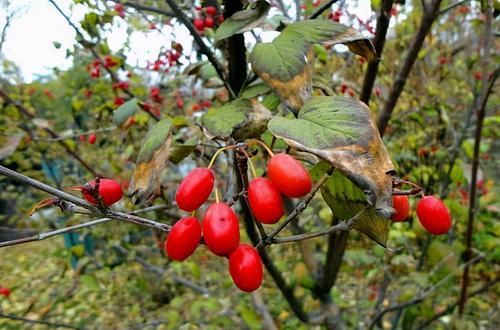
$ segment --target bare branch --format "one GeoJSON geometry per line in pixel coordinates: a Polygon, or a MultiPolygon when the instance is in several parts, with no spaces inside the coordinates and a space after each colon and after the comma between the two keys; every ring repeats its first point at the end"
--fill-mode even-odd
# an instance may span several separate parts
{"type": "Polygon", "coordinates": [[[263,321],[264,329],[269,330],[276,330],[278,329],[263,299],[260,291],[254,291],[251,295],[252,304],[260,315],[261,315],[263,321]]]}
{"type": "Polygon", "coordinates": [[[424,8],[419,27],[410,44],[405,58],[396,76],[387,101],[384,106],[377,119],[377,126],[382,137],[398,100],[403,91],[407,79],[412,69],[424,42],[425,38],[430,31],[433,23],[438,16],[438,11],[442,0],[432,0],[427,6],[423,2],[424,8]]]}
{"type": "MultiPolygon", "coordinates": [[[[390,12],[394,1],[392,0],[383,0],[380,5],[381,6],[379,14],[378,14],[374,41],[373,41],[376,53],[379,58],[382,57],[384,47],[391,16],[390,12]]],[[[372,91],[377,75],[380,60],[369,62],[365,74],[363,84],[360,95],[360,100],[368,105],[372,91]]]]}
{"type": "MultiPolygon", "coordinates": [[[[492,1],[486,1],[486,8],[485,13],[486,19],[482,45],[483,44],[484,55],[481,64],[485,71],[483,74],[482,87],[479,101],[479,108],[477,114],[476,128],[475,133],[470,185],[468,219],[466,237],[466,247],[464,255],[464,260],[469,261],[472,254],[472,239],[474,228],[474,219],[476,210],[477,196],[477,181],[479,165],[479,157],[484,119],[486,115],[486,106],[495,81],[499,73],[500,68],[497,67],[488,84],[488,71],[490,60],[490,55],[492,36],[492,26],[493,14],[492,1]]],[[[469,267],[467,266],[464,270],[462,278],[462,283],[459,307],[459,314],[463,315],[467,298],[467,291],[469,276],[469,267]]]]}
{"type": "Polygon", "coordinates": [[[148,219],[114,210],[110,208],[102,208],[89,204],[84,200],[60,190],[52,187],[36,180],[23,175],[0,165],[0,174],[11,178],[15,180],[28,185],[57,197],[81,207],[89,211],[94,214],[126,222],[129,222],[144,226],[164,232],[170,232],[171,226],[148,219]]]}
{"type": "Polygon", "coordinates": [[[368,208],[363,208],[351,218],[345,221],[342,221],[335,225],[313,232],[306,233],[302,234],[285,237],[279,237],[273,239],[272,244],[280,244],[293,242],[297,241],[304,240],[326,235],[338,231],[346,231],[350,230],[355,222],[368,208]]]}

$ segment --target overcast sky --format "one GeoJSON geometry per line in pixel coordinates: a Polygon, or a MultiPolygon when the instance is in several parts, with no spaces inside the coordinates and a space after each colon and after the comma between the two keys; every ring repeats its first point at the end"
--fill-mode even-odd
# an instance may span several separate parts
{"type": "MultiPolygon", "coordinates": [[[[3,53],[6,58],[16,63],[21,69],[24,78],[28,83],[40,75],[50,74],[54,67],[65,69],[71,65],[71,59],[66,59],[66,50],[75,44],[75,32],[65,20],[47,0],[12,0],[13,5],[22,8],[21,12],[12,23],[8,30],[7,39],[3,48],[3,53]],[[53,46],[54,41],[59,42],[61,46],[58,50],[53,46]]],[[[128,63],[134,65],[145,66],[147,60],[154,61],[158,54],[160,46],[168,43],[165,38],[172,40],[171,27],[159,25],[163,27],[163,34],[155,31],[139,32],[134,32],[131,38],[132,54],[128,54],[128,63]]],[[[108,41],[112,51],[119,49],[126,39],[126,22],[118,18],[108,41]]],[[[85,7],[77,6],[70,10],[70,0],[56,0],[58,4],[67,14],[71,14],[72,21],[78,23],[85,13],[85,7]]],[[[370,0],[361,0],[356,12],[362,16],[368,17],[370,10],[370,0]]],[[[187,29],[183,27],[176,30],[176,41],[180,42],[188,37],[187,29]]],[[[5,14],[3,11],[0,15],[0,29],[5,25],[5,14]]],[[[191,49],[185,49],[188,53],[191,49]]]]}

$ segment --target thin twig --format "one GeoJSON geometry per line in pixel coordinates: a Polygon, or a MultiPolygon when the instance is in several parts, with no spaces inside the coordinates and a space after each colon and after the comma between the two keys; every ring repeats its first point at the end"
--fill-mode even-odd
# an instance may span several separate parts
{"type": "Polygon", "coordinates": [[[21,317],[10,314],[6,314],[0,313],[0,318],[4,318],[16,321],[20,321],[25,323],[34,324],[40,324],[45,325],[49,327],[60,328],[74,329],[79,330],[84,329],[82,328],[76,327],[71,325],[53,322],[51,322],[40,320],[35,320],[21,317]]]}
{"type": "Polygon", "coordinates": [[[107,208],[102,209],[99,207],[88,203],[84,200],[60,190],[57,189],[31,178],[0,165],[0,174],[11,178],[15,180],[45,192],[81,207],[97,215],[100,215],[114,219],[137,224],[165,232],[170,232],[171,226],[148,219],[107,208]]]}
{"type": "Polygon", "coordinates": [[[317,192],[330,176],[332,174],[333,168],[332,168],[324,174],[312,188],[311,190],[299,204],[295,208],[287,217],[287,218],[280,223],[267,237],[267,238],[256,246],[256,249],[262,249],[273,242],[274,237],[278,234],[292,221],[307,208],[308,205],[317,192]]]}
{"type": "Polygon", "coordinates": [[[142,11],[150,12],[158,14],[169,17],[175,17],[175,14],[162,9],[161,8],[144,5],[140,3],[127,1],[114,0],[110,0],[113,2],[122,4],[123,6],[133,8],[142,11]]]}
{"type": "Polygon", "coordinates": [[[115,126],[110,126],[112,127],[108,127],[99,129],[91,130],[79,133],[76,133],[68,135],[59,135],[59,137],[55,138],[41,138],[37,137],[33,138],[33,140],[38,141],[53,142],[57,142],[63,140],[72,139],[77,138],[81,136],[86,136],[92,134],[106,132],[113,131],[117,129],[117,127],[115,126]]]}
{"type": "Polygon", "coordinates": [[[328,1],[319,7],[309,18],[310,19],[314,19],[320,16],[323,12],[327,10],[334,4],[340,0],[328,0],[328,1]]]}
{"type": "Polygon", "coordinates": [[[462,0],[445,8],[441,10],[438,14],[440,16],[455,8],[465,4],[466,3],[472,1],[470,0],[462,0]]]}
{"type": "MultiPolygon", "coordinates": [[[[427,329],[428,326],[433,322],[446,315],[450,313],[459,305],[460,299],[458,299],[455,303],[448,306],[441,312],[435,315],[431,318],[420,324],[416,329],[417,330],[422,330],[427,329]]],[[[491,287],[495,285],[499,282],[500,282],[500,277],[498,277],[492,281],[487,283],[481,287],[477,289],[472,292],[468,293],[467,298],[470,298],[474,296],[482,293],[486,291],[491,287]]]]}
{"type": "Polygon", "coordinates": [[[352,217],[346,221],[342,221],[335,225],[313,232],[306,233],[302,234],[285,237],[279,237],[273,239],[272,244],[280,244],[287,243],[304,240],[326,235],[338,231],[346,231],[350,230],[355,222],[359,217],[363,215],[367,208],[363,208],[357,213],[352,217]]]}
{"type": "Polygon", "coordinates": [[[422,292],[415,298],[403,303],[397,305],[391,306],[381,311],[371,320],[370,324],[369,329],[373,329],[378,323],[385,314],[391,312],[403,309],[420,303],[426,299],[429,296],[438,288],[445,283],[454,276],[456,272],[462,268],[467,267],[471,264],[483,258],[484,258],[484,254],[480,254],[475,257],[467,262],[461,265],[454,270],[448,274],[435,284],[428,289],[422,292]]]}

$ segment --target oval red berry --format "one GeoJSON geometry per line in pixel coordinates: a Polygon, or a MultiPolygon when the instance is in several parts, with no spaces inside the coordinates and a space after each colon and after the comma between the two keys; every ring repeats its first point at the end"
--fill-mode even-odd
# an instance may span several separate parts
{"type": "Polygon", "coordinates": [[[195,168],[183,179],[178,188],[176,194],[176,198],[177,206],[183,210],[189,212],[197,209],[207,200],[213,189],[214,185],[214,175],[212,170],[207,168],[195,168]]]}
{"type": "Polygon", "coordinates": [[[96,134],[92,134],[94,133],[90,134],[88,137],[88,141],[90,145],[91,144],[93,145],[96,141],[97,137],[96,134]]]}
{"type": "Polygon", "coordinates": [[[250,292],[254,291],[260,287],[262,282],[263,274],[262,261],[257,251],[249,245],[243,244],[238,247],[230,256],[229,261],[229,266],[230,274],[236,286],[241,290],[246,292],[250,292]]]}
{"type": "Polygon", "coordinates": [[[10,289],[6,287],[0,287],[0,295],[2,295],[6,297],[6,298],[10,298],[9,297],[11,293],[10,289]]]}
{"type": "Polygon", "coordinates": [[[202,232],[202,227],[199,221],[194,217],[187,217],[181,219],[174,224],[169,234],[165,243],[165,251],[169,258],[178,261],[183,261],[193,254],[200,241],[202,232]]]}
{"type": "Polygon", "coordinates": [[[435,235],[439,235],[444,234],[450,230],[451,226],[451,216],[448,209],[444,203],[439,199],[433,196],[425,196],[418,202],[416,210],[417,215],[420,222],[423,227],[430,233],[435,235]]]}
{"type": "Polygon", "coordinates": [[[408,197],[404,195],[397,195],[393,196],[393,208],[397,211],[391,216],[391,220],[395,222],[400,222],[404,221],[408,218],[410,210],[410,206],[408,197]]]}
{"type": "Polygon", "coordinates": [[[284,209],[280,193],[271,180],[260,177],[261,178],[256,178],[251,181],[248,188],[248,199],[250,207],[255,218],[260,222],[266,224],[273,224],[279,221],[279,219],[284,215],[284,209]]]}
{"type": "Polygon", "coordinates": [[[272,157],[268,164],[268,177],[274,183],[277,188],[283,195],[294,198],[302,197],[309,193],[312,187],[312,182],[308,172],[300,162],[288,154],[280,153],[272,157]]]}
{"type": "MultiPolygon", "coordinates": [[[[121,185],[117,181],[110,179],[100,179],[99,190],[99,194],[101,197],[105,206],[109,206],[119,201],[123,196],[121,185]]],[[[83,196],[88,202],[97,206],[98,202],[94,198],[91,193],[95,186],[95,180],[92,180],[85,185],[82,189],[83,196]]]]}
{"type": "Polygon", "coordinates": [[[233,210],[226,204],[220,202],[211,205],[206,212],[202,223],[204,240],[210,251],[219,256],[229,256],[238,246],[240,239],[239,227],[237,218],[233,210]]]}

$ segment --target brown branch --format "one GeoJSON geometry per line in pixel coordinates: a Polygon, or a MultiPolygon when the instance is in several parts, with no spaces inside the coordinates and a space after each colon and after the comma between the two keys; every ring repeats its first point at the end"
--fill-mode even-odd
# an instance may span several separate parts
{"type": "MultiPolygon", "coordinates": [[[[72,150],[66,142],[62,140],[60,140],[60,136],[51,129],[47,127],[44,127],[43,130],[47,132],[53,139],[57,139],[59,144],[65,149],[67,153],[73,157],[76,160],[95,177],[106,177],[100,174],[91,166],[79,156],[76,152],[72,150]]],[[[0,96],[7,104],[11,104],[17,108],[21,113],[21,114],[30,119],[34,119],[36,117],[30,113],[24,106],[17,102],[11,99],[4,91],[0,89],[0,96]]]]}
{"type": "MultiPolygon", "coordinates": [[[[349,232],[345,231],[346,232],[339,232],[330,234],[328,238],[328,245],[324,263],[324,269],[320,286],[322,292],[329,292],[335,284],[340,268],[345,250],[346,249],[349,232]]],[[[338,224],[338,219],[334,216],[332,219],[332,225],[338,224]]]]}
{"type": "MultiPolygon", "coordinates": [[[[486,114],[486,106],[493,87],[494,82],[499,72],[497,68],[488,85],[488,75],[486,71],[483,75],[482,87],[477,116],[472,163],[469,199],[468,219],[466,237],[466,247],[464,255],[464,261],[469,261],[472,255],[472,239],[474,227],[474,219],[476,210],[477,196],[477,177],[479,165],[479,159],[480,149],[484,119],[486,114]]],[[[493,11],[491,1],[486,1],[487,5],[485,12],[486,19],[483,42],[484,55],[482,65],[485,71],[488,69],[490,61],[490,48],[492,36],[492,23],[493,11]]],[[[459,315],[462,316],[464,311],[467,298],[467,290],[469,278],[469,265],[464,270],[462,278],[462,283],[459,307],[459,315]]]]}
{"type": "MultiPolygon", "coordinates": [[[[383,0],[380,5],[381,5],[380,11],[377,19],[375,36],[373,42],[377,56],[381,58],[384,47],[391,16],[391,10],[394,0],[383,0]]],[[[366,70],[360,96],[360,100],[368,105],[372,91],[377,75],[380,60],[369,62],[366,70]]]]}
{"type": "Polygon", "coordinates": [[[195,42],[198,46],[201,52],[207,57],[209,61],[214,67],[218,75],[223,82],[232,98],[237,97],[227,80],[224,69],[222,65],[215,56],[214,54],[203,41],[190,19],[179,7],[174,0],[165,0],[172,10],[176,18],[185,25],[194,39],[195,42]]]}
{"type": "Polygon", "coordinates": [[[430,31],[433,23],[438,16],[438,11],[442,0],[433,0],[429,4],[424,7],[419,27],[410,44],[404,61],[396,76],[387,101],[384,106],[377,119],[377,126],[382,137],[398,100],[403,91],[407,79],[417,59],[419,51],[420,51],[427,35],[430,31]]]}
{"type": "Polygon", "coordinates": [[[166,232],[170,232],[171,226],[148,219],[107,208],[102,208],[88,203],[84,200],[60,190],[57,189],[31,178],[0,165],[0,175],[4,175],[24,184],[58,197],[63,200],[87,210],[94,214],[126,222],[129,222],[161,231],[166,232]]]}

